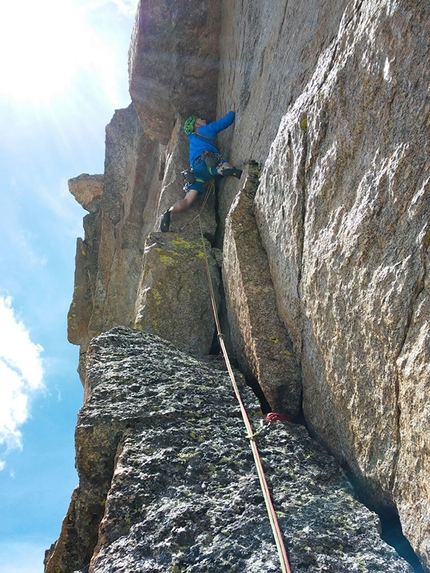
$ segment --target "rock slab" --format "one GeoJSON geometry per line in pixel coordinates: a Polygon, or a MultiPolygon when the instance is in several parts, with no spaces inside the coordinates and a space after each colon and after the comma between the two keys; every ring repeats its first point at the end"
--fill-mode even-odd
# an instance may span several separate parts
{"type": "Polygon", "coordinates": [[[172,342],[176,347],[196,356],[209,355],[216,332],[211,296],[211,288],[214,295],[214,302],[218,306],[219,298],[220,272],[210,245],[207,240],[197,234],[161,233],[151,233],[145,244],[144,263],[136,306],[136,318],[135,327],[145,332],[152,333],[172,342]]]}
{"type": "Polygon", "coordinates": [[[262,246],[254,214],[254,198],[259,180],[259,168],[255,163],[249,163],[244,170],[239,191],[227,217],[224,239],[223,260],[223,278],[232,342],[240,368],[249,378],[257,380],[273,411],[285,413],[292,419],[296,419],[301,411],[301,372],[286,328],[279,318],[276,299],[276,293],[271,279],[267,255],[262,246]]]}
{"type": "MultiPolygon", "coordinates": [[[[196,360],[155,336],[119,327],[94,339],[88,351],[86,381],[90,394],[79,415],[76,434],[77,464],[80,482],[63,525],[61,537],[47,556],[46,573],[85,571],[90,573],[221,572],[254,573],[279,571],[279,560],[239,408],[224,366],[196,360]]],[[[349,572],[353,571],[410,572],[410,567],[378,536],[376,516],[355,500],[351,487],[336,462],[308,437],[303,427],[281,422],[260,427],[258,408],[249,390],[238,376],[238,384],[255,429],[261,431],[256,437],[294,572],[313,571],[349,572]]]]}

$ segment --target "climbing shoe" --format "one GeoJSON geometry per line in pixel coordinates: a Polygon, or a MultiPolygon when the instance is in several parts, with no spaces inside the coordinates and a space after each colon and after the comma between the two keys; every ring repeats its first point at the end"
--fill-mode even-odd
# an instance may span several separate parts
{"type": "Polygon", "coordinates": [[[160,230],[163,232],[167,232],[169,231],[170,223],[170,211],[168,210],[162,215],[160,223],[160,230]]]}
{"type": "Polygon", "coordinates": [[[239,180],[242,174],[242,171],[236,168],[232,167],[227,167],[223,169],[221,173],[223,177],[232,176],[238,178],[239,180]]]}

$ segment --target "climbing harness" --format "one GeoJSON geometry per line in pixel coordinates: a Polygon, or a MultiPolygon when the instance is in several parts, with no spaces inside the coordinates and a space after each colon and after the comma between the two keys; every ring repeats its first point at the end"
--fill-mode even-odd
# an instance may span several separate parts
{"type": "MultiPolygon", "coordinates": [[[[201,211],[198,215],[200,231],[204,254],[205,264],[208,281],[213,312],[218,338],[233,388],[235,394],[238,401],[253,455],[263,495],[277,548],[281,566],[282,573],[291,573],[289,562],[275,510],[272,501],[268,485],[266,479],[255,439],[257,433],[254,433],[249,418],[242,400],[240,394],[228,355],[225,345],[219,322],[213,286],[211,278],[200,215],[201,211]]],[[[277,419],[283,419],[281,413],[271,413],[278,417],[274,417],[270,421],[277,419]]]]}
{"type": "Polygon", "coordinates": [[[211,175],[213,175],[212,170],[212,169],[221,163],[222,159],[220,155],[221,154],[214,153],[213,151],[207,150],[201,155],[199,159],[200,159],[205,163],[208,170],[211,175]]]}

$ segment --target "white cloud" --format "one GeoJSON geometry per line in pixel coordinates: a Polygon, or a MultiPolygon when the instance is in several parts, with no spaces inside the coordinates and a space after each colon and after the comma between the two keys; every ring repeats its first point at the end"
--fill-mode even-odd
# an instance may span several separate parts
{"type": "MultiPolygon", "coordinates": [[[[22,321],[17,318],[12,307],[12,298],[0,296],[0,445],[8,450],[22,447],[20,426],[28,419],[29,413],[28,400],[34,393],[43,389],[43,368],[41,354],[43,348],[31,340],[29,333],[22,321]]],[[[0,471],[5,467],[5,462],[0,460],[0,471]]]]}

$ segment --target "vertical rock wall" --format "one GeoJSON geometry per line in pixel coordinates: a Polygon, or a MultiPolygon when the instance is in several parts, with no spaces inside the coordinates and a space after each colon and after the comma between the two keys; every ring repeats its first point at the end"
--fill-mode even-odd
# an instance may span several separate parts
{"type": "Polygon", "coordinates": [[[130,76],[130,93],[141,122],[149,136],[166,143],[169,139],[177,116],[187,116],[192,114],[213,117],[215,113],[219,60],[219,35],[221,20],[221,2],[217,0],[183,0],[172,2],[172,0],[140,0],[130,50],[129,68],[130,76]]]}
{"type": "MultiPolygon", "coordinates": [[[[200,203],[173,221],[170,239],[157,232],[160,214],[183,194],[180,171],[188,165],[187,141],[181,130],[184,117],[192,112],[213,119],[224,114],[234,100],[238,108],[236,123],[218,139],[223,154],[239,166],[252,157],[262,166],[261,183],[251,208],[260,232],[261,267],[271,272],[258,286],[249,279],[249,249],[240,236],[242,202],[234,200],[244,186],[235,180],[224,182],[203,213],[204,236],[224,250],[223,279],[226,287],[232,342],[244,370],[263,381],[269,370],[266,355],[249,335],[252,306],[245,295],[253,290],[267,306],[265,283],[274,299],[264,317],[290,340],[303,386],[303,410],[312,433],[350,469],[372,505],[398,508],[403,529],[423,562],[430,566],[429,440],[428,435],[430,362],[428,270],[429,230],[429,46],[430,8],[427,2],[403,0],[313,0],[296,4],[284,0],[238,3],[151,2],[141,0],[130,52],[130,87],[134,107],[117,112],[107,131],[106,161],[102,195],[86,204],[85,238],[78,241],[75,293],[69,316],[69,338],[85,352],[92,337],[117,324],[136,325],[155,333],[154,321],[162,320],[160,332],[185,351],[207,354],[213,325],[207,326],[206,310],[188,298],[156,295],[171,275],[184,291],[199,283],[177,243],[177,264],[173,273],[145,258],[145,246],[159,249],[164,262],[173,241],[196,241],[200,203]],[[178,332],[169,329],[182,312],[180,300],[186,300],[187,313],[178,332]],[[206,342],[197,350],[194,341],[201,328],[206,342]]],[[[285,404],[282,392],[275,405],[285,404]]]]}
{"type": "MultiPolygon", "coordinates": [[[[77,461],[80,484],[73,496],[60,539],[47,556],[46,573],[136,573],[197,572],[276,573],[280,570],[279,559],[245,430],[227,372],[191,357],[155,336],[123,328],[116,328],[91,341],[88,354],[86,380],[89,391],[87,402],[79,415],[76,435],[77,461]]],[[[257,438],[266,473],[272,484],[274,500],[293,571],[329,571],[339,573],[362,570],[389,573],[411,573],[411,568],[378,536],[376,516],[355,500],[350,484],[332,458],[308,437],[304,428],[276,421],[262,430],[257,438]]],[[[259,426],[256,402],[238,375],[237,381],[256,430],[259,426]]]]}
{"type": "Polygon", "coordinates": [[[159,194],[159,188],[155,193],[150,191],[158,181],[160,158],[160,146],[145,135],[132,105],[128,109],[116,111],[111,123],[106,127],[106,154],[102,193],[96,206],[84,220],[85,238],[77,241],[75,291],[68,319],[68,336],[72,343],[81,345],[83,355],[92,337],[117,324],[133,325],[134,321],[134,307],[140,274],[140,264],[145,236],[152,228],[152,221],[143,222],[142,215],[145,209],[153,210],[157,207],[153,196],[159,194]]]}
{"type": "MultiPolygon", "coordinates": [[[[346,6],[352,3],[347,0],[309,0],[305,2],[290,2],[286,0],[255,1],[238,3],[224,0],[222,12],[223,16],[220,41],[220,70],[218,90],[218,115],[222,114],[227,105],[233,100],[237,103],[238,111],[234,134],[226,133],[221,139],[223,147],[236,164],[251,158],[264,165],[281,120],[286,111],[302,93],[317,67],[320,54],[335,39],[346,6]]],[[[234,198],[235,189],[228,189],[220,198],[221,225],[234,198]]]]}
{"type": "Polygon", "coordinates": [[[263,170],[262,182],[256,197],[256,215],[270,263],[282,317],[287,324],[301,360],[305,418],[312,429],[336,456],[349,466],[374,503],[397,504],[403,529],[423,559],[429,560],[430,519],[429,502],[430,461],[428,436],[430,339],[428,307],[428,238],[430,209],[428,145],[429,113],[429,6],[398,2],[359,2],[344,14],[336,40],[321,54],[317,68],[302,94],[285,114],[263,170]]]}
{"type": "Polygon", "coordinates": [[[226,301],[235,353],[241,369],[251,379],[257,380],[269,404],[273,411],[284,413],[296,420],[301,412],[301,373],[287,330],[278,317],[276,302],[276,293],[271,280],[267,256],[262,246],[255,218],[253,204],[258,182],[259,167],[253,163],[245,168],[241,187],[227,217],[223,256],[223,272],[226,301]]]}

